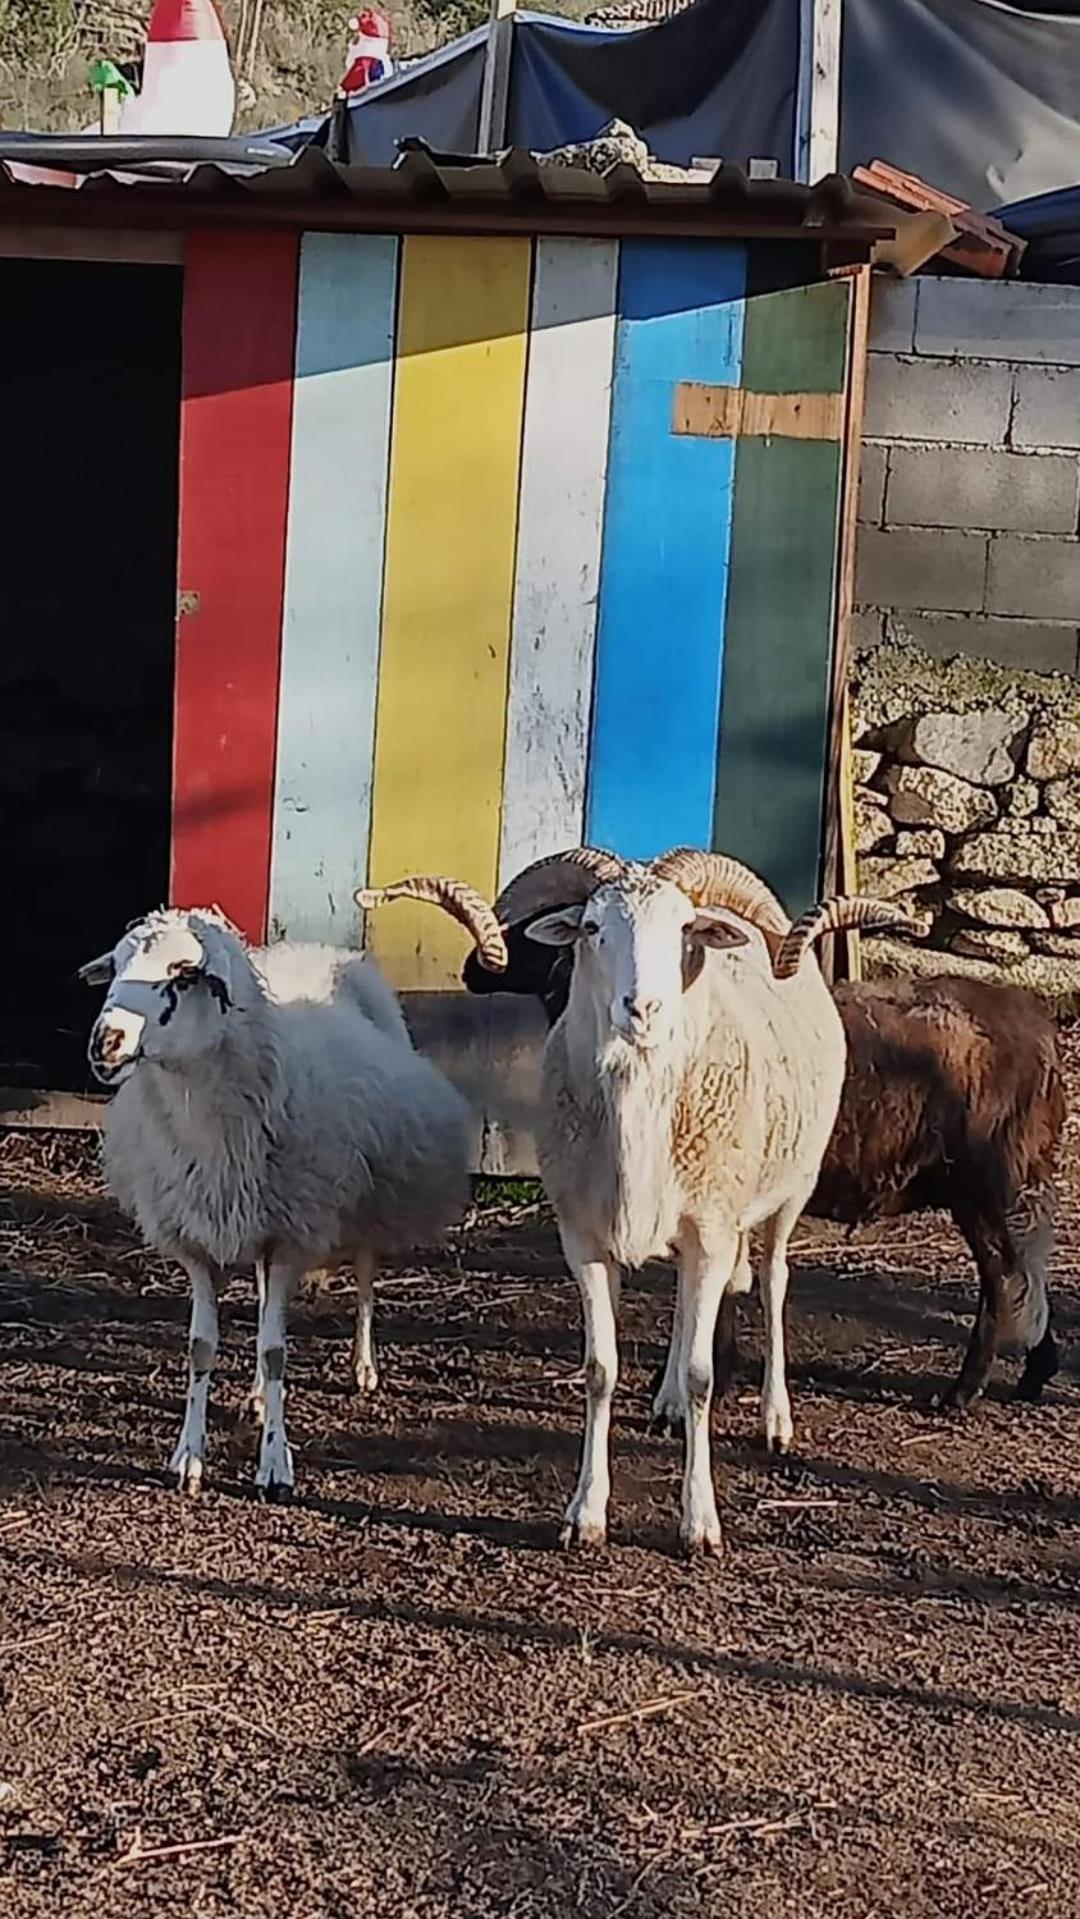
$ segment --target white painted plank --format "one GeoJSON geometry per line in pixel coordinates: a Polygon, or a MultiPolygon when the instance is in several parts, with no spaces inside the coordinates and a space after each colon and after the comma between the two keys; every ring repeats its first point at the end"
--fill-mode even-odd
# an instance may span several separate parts
{"type": "Polygon", "coordinates": [[[839,142],[842,0],[799,0],[799,63],[796,102],[796,177],[807,184],[814,184],[837,169],[839,142]]]}
{"type": "Polygon", "coordinates": [[[388,236],[306,234],[302,240],[270,900],[271,935],[356,944],[362,928],[351,894],[367,875],[393,371],[398,242],[388,236]]]}
{"type": "Polygon", "coordinates": [[[618,262],[618,242],[571,238],[541,238],[537,243],[526,401],[500,861],[500,886],[534,858],[580,841],[583,832],[591,696],[608,447],[618,262]]]}

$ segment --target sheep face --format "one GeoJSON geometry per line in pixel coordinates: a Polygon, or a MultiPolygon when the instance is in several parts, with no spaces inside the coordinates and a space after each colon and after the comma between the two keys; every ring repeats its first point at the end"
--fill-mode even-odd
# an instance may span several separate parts
{"type": "Polygon", "coordinates": [[[81,969],[87,983],[110,982],[102,1009],[92,1029],[88,1049],[89,1066],[100,1083],[113,1088],[128,1078],[142,1060],[175,1067],[220,1045],[225,1017],[234,1003],[236,988],[235,940],[224,928],[197,914],[170,912],[153,915],[131,927],[111,953],[81,969]]]}
{"type": "Polygon", "coordinates": [[[574,987],[588,993],[602,1021],[629,1047],[644,1051],[661,1047],[671,1040],[679,1021],[681,996],[701,974],[706,948],[724,949],[748,944],[748,933],[729,916],[706,908],[697,908],[680,888],[642,868],[631,871],[625,880],[599,887],[587,901],[538,918],[528,928],[528,938],[547,946],[573,946],[575,953],[574,987]]]}

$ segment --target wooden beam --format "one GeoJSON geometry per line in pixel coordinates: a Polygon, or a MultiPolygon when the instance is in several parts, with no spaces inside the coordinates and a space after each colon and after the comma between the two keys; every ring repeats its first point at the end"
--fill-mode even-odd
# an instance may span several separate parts
{"type": "Polygon", "coordinates": [[[516,0],[492,0],[489,22],[478,124],[477,152],[484,154],[500,151],[506,146],[506,136],[513,35],[513,16],[516,9],[516,0]]]}
{"type": "Polygon", "coordinates": [[[4,1128],[24,1130],[102,1130],[108,1105],[108,1096],[60,1092],[44,1089],[36,1090],[0,1088],[0,1112],[4,1128]]]}
{"type": "Polygon", "coordinates": [[[0,226],[0,259],[73,261],[83,263],[106,263],[181,266],[184,259],[184,235],[178,231],[96,227],[22,225],[7,221],[0,226]]]}
{"type": "Polygon", "coordinates": [[[675,385],[672,430],[677,435],[710,438],[778,437],[811,440],[841,440],[844,430],[844,395],[840,393],[759,393],[732,386],[716,386],[683,380],[675,385]]]}
{"type": "Polygon", "coordinates": [[[842,0],[799,0],[799,45],[795,132],[795,178],[809,185],[837,170],[839,150],[840,80],[842,0]]]}

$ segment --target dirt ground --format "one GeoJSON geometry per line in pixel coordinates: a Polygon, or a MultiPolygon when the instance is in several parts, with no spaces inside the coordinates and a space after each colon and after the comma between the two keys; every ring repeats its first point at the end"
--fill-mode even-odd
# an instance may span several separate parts
{"type": "MultiPolygon", "coordinates": [[[[965,1252],[938,1221],[907,1221],[845,1239],[821,1227],[800,1233],[789,1322],[797,1450],[771,1466],[755,1445],[756,1305],[742,1313],[743,1382],[714,1413],[716,1473],[728,1547],[723,1562],[688,1567],[674,1553],[680,1463],[674,1445],[648,1436],[646,1383],[668,1329],[669,1283],[660,1271],[627,1290],[615,1439],[614,1543],[598,1557],[560,1555],[554,1535],[574,1470],[581,1411],[577,1302],[542,1211],[487,1208],[439,1261],[386,1274],[378,1292],[383,1385],[370,1405],[348,1393],[349,1296],[336,1288],[299,1309],[288,1359],[298,1495],[290,1508],[262,1507],[251,1494],[252,1436],[242,1411],[253,1359],[253,1298],[233,1285],[212,1411],[208,1491],[185,1503],[163,1471],[180,1424],[187,1322],[183,1290],[101,1202],[93,1152],[9,1138],[0,1157],[0,1910],[7,1919],[243,1914],[243,1919],[549,1919],[761,1914],[771,1917],[1080,1914],[1080,1381],[1074,1352],[1039,1408],[1008,1403],[1015,1364],[1001,1363],[990,1399],[961,1421],[933,1414],[930,1398],[957,1365],[975,1295],[965,1252]]],[[[1080,1185],[1072,1122],[1054,1289],[1064,1343],[1080,1329],[1080,1185]]],[[[1080,1113],[1080,1041],[1067,1038],[1074,1108],[1080,1113]]]]}

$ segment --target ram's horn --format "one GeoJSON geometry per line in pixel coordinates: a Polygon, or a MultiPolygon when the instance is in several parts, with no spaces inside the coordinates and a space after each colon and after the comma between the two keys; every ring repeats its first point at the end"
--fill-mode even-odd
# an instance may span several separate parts
{"type": "Polygon", "coordinates": [[[725,855],[680,846],[652,861],[652,871],[659,877],[677,884],[696,905],[724,907],[754,925],[766,935],[787,935],[791,923],[779,901],[763,880],[740,862],[725,855]]]}
{"type": "Polygon", "coordinates": [[[774,957],[773,969],[776,979],[788,979],[797,972],[805,954],[814,943],[826,934],[845,928],[886,928],[910,924],[908,913],[899,907],[865,897],[853,896],[835,896],[820,902],[797,919],[781,943],[774,957]]]}
{"type": "Polygon", "coordinates": [[[366,911],[397,900],[410,899],[428,902],[440,907],[467,929],[473,938],[480,960],[488,971],[496,972],[505,971],[508,961],[506,942],[496,916],[487,900],[477,891],[463,882],[446,876],[421,875],[405,878],[385,887],[360,889],[353,895],[357,905],[366,911]]]}
{"type": "Polygon", "coordinates": [[[533,917],[545,910],[583,902],[602,884],[615,882],[626,876],[626,863],[616,855],[598,848],[578,847],[537,860],[510,881],[495,902],[495,913],[500,925],[506,927],[533,917]]]}

